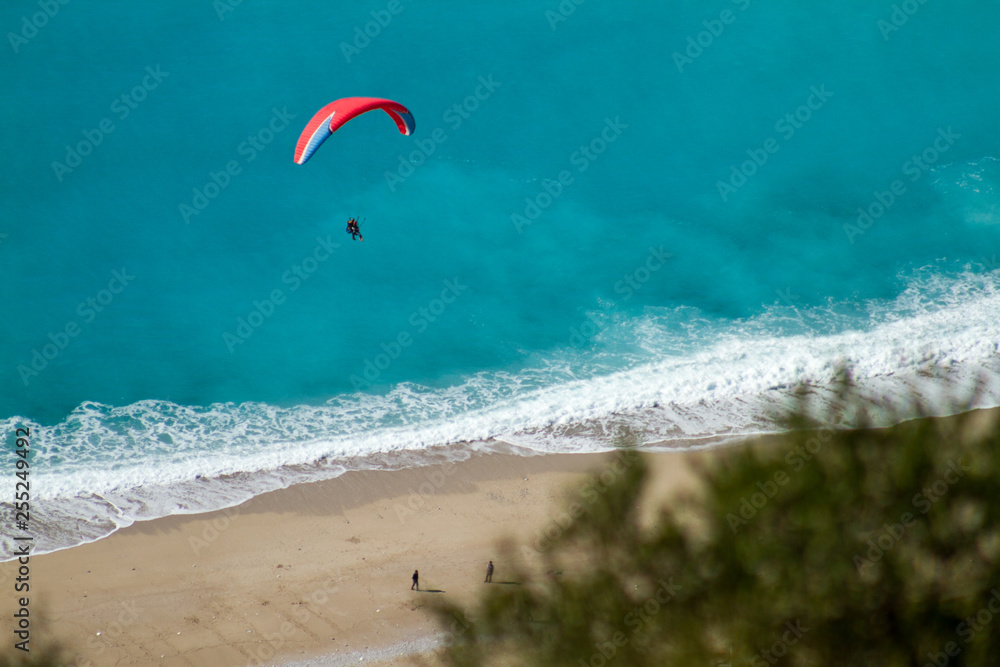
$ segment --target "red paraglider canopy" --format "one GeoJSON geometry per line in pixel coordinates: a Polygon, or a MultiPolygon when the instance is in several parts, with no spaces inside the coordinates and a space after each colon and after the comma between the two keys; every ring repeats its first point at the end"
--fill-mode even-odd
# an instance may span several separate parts
{"type": "Polygon", "coordinates": [[[304,164],[327,138],[347,122],[359,115],[375,109],[382,109],[394,120],[400,132],[405,135],[409,135],[415,130],[415,121],[408,109],[396,102],[386,99],[366,97],[352,97],[339,99],[325,106],[316,113],[308,123],[299,138],[295,149],[294,160],[296,164],[304,164]]]}

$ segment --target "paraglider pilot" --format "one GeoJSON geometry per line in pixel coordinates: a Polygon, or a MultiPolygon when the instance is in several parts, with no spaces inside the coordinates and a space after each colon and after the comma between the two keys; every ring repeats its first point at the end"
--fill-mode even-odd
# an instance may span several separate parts
{"type": "Polygon", "coordinates": [[[352,217],[347,222],[346,232],[351,235],[352,235],[352,239],[357,240],[363,241],[363,237],[360,232],[358,221],[352,217]]]}

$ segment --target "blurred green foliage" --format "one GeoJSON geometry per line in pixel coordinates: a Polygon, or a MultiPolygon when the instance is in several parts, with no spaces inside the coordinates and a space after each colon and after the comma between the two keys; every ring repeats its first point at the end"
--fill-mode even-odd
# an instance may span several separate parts
{"type": "Polygon", "coordinates": [[[61,667],[74,664],[70,657],[59,645],[52,643],[40,645],[33,638],[28,645],[29,651],[25,651],[9,646],[0,651],[0,667],[61,667]]]}
{"type": "Polygon", "coordinates": [[[949,418],[922,418],[889,428],[836,429],[823,427],[851,411],[852,423],[868,423],[859,401],[845,394],[841,409],[819,421],[795,418],[791,433],[749,446],[722,450],[697,467],[701,490],[659,510],[655,521],[642,520],[643,485],[650,483],[647,459],[630,448],[618,454],[632,462],[611,475],[611,462],[572,496],[558,514],[573,520],[554,522],[531,548],[542,553],[524,561],[512,547],[497,569],[523,585],[487,586],[472,610],[441,602],[434,608],[447,637],[446,663],[457,666],[522,665],[581,667],[691,665],[931,665],[1000,665],[1000,432],[992,413],[976,411],[949,418]]]}

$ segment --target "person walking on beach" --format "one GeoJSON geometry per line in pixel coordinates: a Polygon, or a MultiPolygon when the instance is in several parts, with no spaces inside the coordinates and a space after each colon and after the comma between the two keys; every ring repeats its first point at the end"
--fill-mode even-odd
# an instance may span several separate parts
{"type": "Polygon", "coordinates": [[[419,591],[419,577],[418,570],[415,570],[412,576],[412,581],[411,590],[415,589],[419,591]]]}
{"type": "Polygon", "coordinates": [[[494,566],[492,561],[489,561],[486,572],[486,578],[484,583],[491,583],[494,570],[494,566]]]}

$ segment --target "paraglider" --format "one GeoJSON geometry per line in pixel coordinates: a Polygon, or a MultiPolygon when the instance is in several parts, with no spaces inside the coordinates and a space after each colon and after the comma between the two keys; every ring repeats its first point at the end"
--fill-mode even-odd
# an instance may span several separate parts
{"type": "Polygon", "coordinates": [[[354,216],[347,221],[347,225],[346,232],[352,236],[352,240],[356,239],[363,242],[363,237],[361,234],[358,221],[354,216]]]}
{"type": "Polygon", "coordinates": [[[361,114],[377,109],[385,111],[395,122],[401,134],[410,136],[415,128],[415,121],[408,109],[399,103],[386,99],[366,97],[352,97],[339,99],[325,106],[316,113],[308,123],[299,137],[294,154],[294,163],[304,164],[326,139],[346,123],[361,114]]]}
{"type": "MultiPolygon", "coordinates": [[[[415,129],[415,121],[408,109],[395,101],[380,98],[362,97],[351,97],[336,100],[321,108],[309,121],[300,135],[295,148],[294,162],[301,165],[308,161],[323,142],[350,120],[364,113],[377,109],[381,109],[392,118],[401,134],[410,135],[415,129]]],[[[355,240],[363,241],[357,218],[348,219],[346,231],[355,240]]]]}

